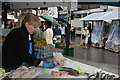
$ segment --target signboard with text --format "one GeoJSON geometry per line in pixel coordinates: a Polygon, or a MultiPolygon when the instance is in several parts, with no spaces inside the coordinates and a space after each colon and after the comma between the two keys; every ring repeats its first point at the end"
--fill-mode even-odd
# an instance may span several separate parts
{"type": "Polygon", "coordinates": [[[77,10],[78,6],[78,0],[71,0],[71,4],[70,9],[72,11],[77,10]]]}
{"type": "Polygon", "coordinates": [[[57,7],[48,7],[48,16],[55,17],[53,18],[58,18],[58,11],[57,7]]]}

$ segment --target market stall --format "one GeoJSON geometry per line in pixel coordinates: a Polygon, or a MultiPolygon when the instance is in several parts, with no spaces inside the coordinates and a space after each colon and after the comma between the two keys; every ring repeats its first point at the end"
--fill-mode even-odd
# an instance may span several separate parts
{"type": "Polygon", "coordinates": [[[120,50],[120,34],[119,36],[120,30],[120,18],[119,14],[120,16],[119,10],[115,10],[117,11],[112,11],[107,15],[98,19],[101,20],[99,19],[107,20],[111,20],[112,24],[111,22],[111,28],[109,32],[108,38],[105,44],[105,49],[110,50],[108,51],[119,52],[120,50]]]}
{"type": "MultiPolygon", "coordinates": [[[[33,54],[39,59],[40,58],[45,59],[43,58],[53,57],[53,55],[55,59],[59,64],[60,65],[56,65],[56,67],[52,69],[48,69],[39,67],[35,67],[31,66],[30,67],[24,66],[22,66],[18,68],[15,70],[8,72],[7,75],[9,78],[87,78],[91,76],[92,74],[92,78],[96,78],[101,79],[101,77],[104,78],[116,78],[120,77],[116,74],[102,70],[99,68],[84,64],[70,59],[66,58],[63,56],[58,52],[52,52],[54,51],[53,48],[55,48],[51,45],[41,45],[37,44],[36,46],[35,44],[35,49],[37,53],[33,54]],[[64,72],[61,71],[66,71],[64,72]],[[99,78],[98,76],[99,74],[99,78]],[[40,53],[42,54],[39,54],[40,53]],[[102,75],[103,74],[105,75],[102,75]]],[[[101,31],[100,35],[101,37],[101,33],[102,33],[101,31]]],[[[99,30],[102,31],[102,29],[99,30]]],[[[29,5],[30,7],[30,4],[29,5]]]]}
{"type": "Polygon", "coordinates": [[[99,25],[93,26],[92,34],[91,37],[92,37],[91,42],[92,40],[92,46],[94,47],[98,47],[100,48],[105,47],[105,49],[107,49],[111,51],[118,52],[119,52],[120,49],[119,46],[120,43],[118,42],[120,41],[119,38],[119,33],[118,35],[119,31],[119,25],[114,25],[110,23],[113,22],[114,24],[115,20],[118,20],[117,24],[119,24],[119,18],[120,20],[119,14],[120,16],[119,10],[115,10],[115,11],[102,12],[98,13],[94,13],[87,16],[79,20],[86,21],[92,21],[97,23],[99,25]],[[111,50],[110,48],[111,45],[111,50]],[[115,27],[116,26],[118,27],[115,27]]]}
{"type": "Polygon", "coordinates": [[[91,37],[92,35],[91,43],[92,41],[92,45],[93,47],[97,47],[101,48],[105,46],[105,43],[108,37],[108,34],[110,29],[110,25],[106,22],[101,22],[101,24],[97,26],[94,27],[91,34],[92,34],[91,37]]]}
{"type": "MultiPolygon", "coordinates": [[[[91,37],[91,42],[93,47],[103,48],[105,46],[105,42],[108,37],[108,35],[110,28],[110,24],[108,22],[101,20],[97,20],[98,18],[96,20],[96,17],[94,21],[93,19],[93,21],[94,25],[92,28],[91,37]]],[[[94,20],[94,18],[92,15],[91,17],[93,17],[93,18],[94,20]]],[[[88,18],[91,20],[90,17],[88,18]]],[[[100,17],[100,16],[99,15],[99,17],[100,17]]],[[[86,18],[85,17],[85,19],[86,19],[86,18]]]]}
{"type": "MultiPolygon", "coordinates": [[[[60,68],[61,70],[61,66],[57,66],[56,68],[46,71],[47,70],[40,69],[44,72],[42,73],[41,73],[36,77],[39,78],[89,78],[87,77],[93,74],[97,74],[95,73],[102,71],[100,72],[105,72],[107,74],[112,75],[116,75],[114,76],[118,77],[118,75],[112,73],[102,70],[99,68],[95,67],[82,63],[76,61],[66,58],[66,60],[64,66],[62,66],[62,67],[66,67],[74,69],[80,71],[78,70],[79,66],[81,70],[80,72],[77,76],[73,75],[68,75],[70,74],[63,76],[58,76],[52,75],[52,71],[56,71],[59,72],[60,68]]],[[[93,77],[95,77],[94,75],[93,77]]]]}
{"type": "Polygon", "coordinates": [[[120,21],[119,20],[115,20],[112,22],[112,26],[110,27],[112,27],[110,32],[109,33],[108,39],[107,40],[105,44],[105,49],[115,52],[119,52],[120,50],[120,34],[119,36],[120,30],[120,21]]]}
{"type": "Polygon", "coordinates": [[[52,69],[48,69],[39,67],[35,67],[31,66],[31,67],[22,66],[17,69],[12,71],[8,73],[7,74],[8,77],[11,78],[19,78],[17,79],[22,78],[77,78],[75,79],[79,78],[77,79],[85,78],[87,79],[88,77],[88,80],[91,78],[93,79],[94,78],[102,80],[102,78],[106,78],[106,80],[112,79],[112,80],[119,77],[118,75],[110,72],[108,72],[99,68],[95,67],[79,62],[72,60],[68,58],[64,57],[59,53],[58,54],[54,54],[55,59],[60,60],[61,60],[61,61],[60,65],[56,65],[56,67],[52,69]]]}

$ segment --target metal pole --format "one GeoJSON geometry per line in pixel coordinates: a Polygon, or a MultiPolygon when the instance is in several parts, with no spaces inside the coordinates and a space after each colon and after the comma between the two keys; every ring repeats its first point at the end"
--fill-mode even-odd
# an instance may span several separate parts
{"type": "Polygon", "coordinates": [[[2,3],[2,7],[3,11],[2,14],[4,23],[5,29],[7,26],[7,5],[4,3],[2,3]]]}
{"type": "Polygon", "coordinates": [[[57,7],[58,13],[58,23],[60,20],[59,21],[60,16],[60,11],[57,7]]]}
{"type": "Polygon", "coordinates": [[[66,33],[66,54],[68,57],[69,51],[70,39],[70,32],[71,20],[71,15],[70,6],[70,2],[68,2],[68,21],[67,26],[66,30],[67,28],[66,33]]]}

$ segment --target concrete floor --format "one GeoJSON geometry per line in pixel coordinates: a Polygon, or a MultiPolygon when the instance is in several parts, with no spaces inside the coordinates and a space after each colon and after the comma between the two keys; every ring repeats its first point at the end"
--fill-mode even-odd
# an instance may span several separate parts
{"type": "Polygon", "coordinates": [[[94,66],[98,67],[105,70],[118,74],[120,73],[120,61],[119,63],[120,59],[120,53],[116,53],[105,50],[104,49],[94,48],[89,45],[88,44],[88,48],[86,49],[82,47],[84,46],[79,46],[80,42],[80,38],[78,37],[74,38],[76,39],[71,39],[70,42],[74,42],[75,45],[77,45],[74,49],[74,56],[73,58],[71,57],[68,58],[74,59],[81,62],[94,66]]]}

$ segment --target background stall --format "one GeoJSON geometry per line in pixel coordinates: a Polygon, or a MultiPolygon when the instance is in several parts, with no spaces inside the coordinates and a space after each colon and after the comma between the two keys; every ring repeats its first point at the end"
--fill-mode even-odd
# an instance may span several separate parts
{"type": "Polygon", "coordinates": [[[100,48],[105,47],[105,49],[107,49],[111,51],[118,52],[119,52],[120,48],[119,47],[120,43],[119,40],[120,42],[119,38],[120,34],[119,36],[119,30],[120,24],[119,26],[120,21],[119,18],[120,20],[119,14],[119,10],[115,10],[117,11],[112,11],[104,12],[94,13],[87,16],[79,20],[86,21],[92,21],[93,23],[91,37],[92,46],[94,47],[98,47],[100,48]],[[116,26],[118,27],[115,27],[116,26]]]}

